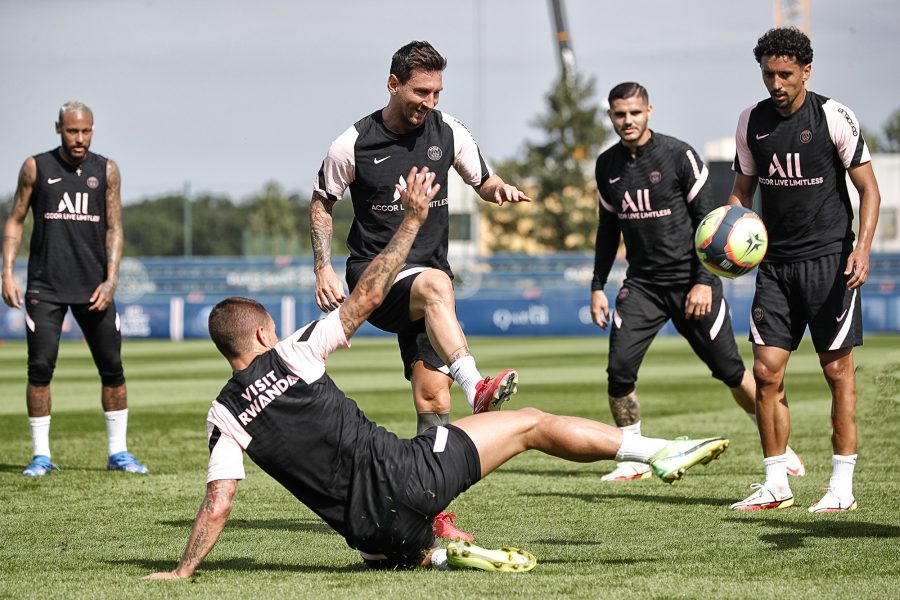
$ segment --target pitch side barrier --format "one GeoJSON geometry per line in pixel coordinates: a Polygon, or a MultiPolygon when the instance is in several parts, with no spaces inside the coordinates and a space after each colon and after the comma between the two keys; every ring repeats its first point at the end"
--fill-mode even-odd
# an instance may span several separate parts
{"type": "MultiPolygon", "coordinates": [[[[228,258],[212,257],[204,258],[161,258],[123,259],[116,298],[123,335],[127,338],[207,339],[206,322],[211,309],[219,300],[232,295],[250,296],[262,302],[272,314],[282,336],[322,314],[314,303],[314,278],[311,257],[228,258]]],[[[458,317],[468,335],[607,335],[590,322],[590,284],[593,268],[593,256],[585,253],[560,253],[544,255],[497,255],[489,257],[450,257],[454,266],[458,317]]],[[[863,290],[863,322],[866,332],[900,332],[900,254],[873,254],[869,279],[863,290]]],[[[755,279],[752,273],[735,280],[723,280],[725,294],[731,306],[734,329],[740,336],[747,333],[755,279]]],[[[0,307],[0,336],[4,339],[25,339],[25,321],[23,311],[0,307]]],[[[620,260],[614,265],[606,291],[612,305],[624,280],[625,264],[620,260]]],[[[81,332],[69,314],[64,324],[63,338],[80,339],[81,332]]],[[[19,261],[15,274],[24,290],[26,263],[19,261]]],[[[371,325],[364,324],[359,335],[386,335],[371,325]]],[[[343,279],[344,261],[336,259],[333,265],[343,279]]],[[[670,323],[662,331],[663,335],[676,333],[670,323]]]]}

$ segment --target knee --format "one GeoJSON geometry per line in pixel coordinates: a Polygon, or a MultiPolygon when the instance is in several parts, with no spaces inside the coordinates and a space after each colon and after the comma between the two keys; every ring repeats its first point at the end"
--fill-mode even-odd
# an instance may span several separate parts
{"type": "Polygon", "coordinates": [[[46,360],[35,360],[28,363],[27,375],[28,383],[33,386],[38,387],[44,387],[49,386],[52,379],[55,368],[55,362],[46,360]]]}
{"type": "Polygon", "coordinates": [[[754,361],[753,370],[753,375],[758,387],[762,387],[781,386],[781,372],[770,369],[764,362],[758,361],[754,361]]]}
{"type": "Polygon", "coordinates": [[[418,409],[427,409],[427,412],[444,413],[449,412],[451,407],[450,380],[442,381],[430,377],[427,381],[413,380],[413,393],[416,405],[418,409]]]}
{"type": "Polygon", "coordinates": [[[451,280],[447,274],[437,269],[428,269],[419,276],[416,281],[417,292],[422,296],[426,304],[432,304],[436,303],[445,304],[452,304],[454,301],[454,292],[451,280]]]}
{"type": "Polygon", "coordinates": [[[538,426],[543,421],[554,416],[550,414],[533,407],[524,407],[511,412],[516,412],[518,418],[523,419],[527,429],[532,429],[538,426]]]}
{"type": "Polygon", "coordinates": [[[833,361],[822,366],[824,376],[829,385],[832,389],[841,385],[853,385],[854,381],[854,373],[852,365],[848,365],[845,361],[833,361]]]}

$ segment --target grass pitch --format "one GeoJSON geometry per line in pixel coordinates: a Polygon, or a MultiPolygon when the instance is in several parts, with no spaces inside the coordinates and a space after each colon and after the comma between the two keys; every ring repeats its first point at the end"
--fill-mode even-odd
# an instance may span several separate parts
{"type": "MultiPolygon", "coordinates": [[[[453,503],[458,523],[486,546],[517,545],[534,553],[540,562],[533,573],[516,575],[470,572],[368,572],[339,537],[248,460],[248,479],[239,485],[234,511],[219,543],[194,577],[182,582],[143,582],[140,575],[173,568],[182,552],[205,487],[206,443],[204,418],[209,405],[230,372],[209,342],[125,342],[124,355],[130,395],[129,448],[152,469],[147,478],[106,472],[105,426],[99,404],[99,382],[85,345],[64,342],[53,386],[52,449],[62,471],[35,481],[20,476],[31,450],[24,404],[25,344],[8,342],[0,349],[0,598],[153,597],[275,597],[360,598],[497,597],[729,598],[896,597],[900,546],[898,410],[900,406],[900,342],[897,335],[870,336],[857,352],[860,441],[855,490],[861,508],[851,513],[813,516],[805,508],[819,499],[831,473],[829,394],[808,341],[790,360],[787,383],[793,422],[792,445],[808,463],[808,476],[792,480],[797,508],[738,515],[726,507],[750,493],[749,484],[762,480],[761,453],[754,428],[680,338],[658,338],[644,362],[639,382],[645,434],[662,437],[728,435],[733,444],[727,453],[707,469],[694,469],[674,488],[655,480],[619,484],[598,481],[613,462],[588,465],[568,463],[533,452],[516,458],[453,503]]],[[[509,407],[531,405],[550,411],[610,420],[605,391],[606,338],[475,339],[470,342],[485,375],[511,365],[520,371],[520,391],[509,407]]],[[[404,436],[414,434],[414,412],[393,339],[362,339],[330,358],[329,373],[372,419],[404,436]]],[[[455,389],[455,417],[465,414],[465,402],[455,389]]],[[[749,344],[739,342],[749,365],[749,344]]]]}

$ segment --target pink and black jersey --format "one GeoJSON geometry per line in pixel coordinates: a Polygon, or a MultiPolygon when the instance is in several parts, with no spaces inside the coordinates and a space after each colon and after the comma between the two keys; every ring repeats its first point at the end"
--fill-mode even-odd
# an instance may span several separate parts
{"type": "Polygon", "coordinates": [[[26,295],[48,301],[75,304],[88,303],[91,295],[99,284],[107,279],[106,222],[107,158],[89,151],[80,165],[74,166],[61,159],[59,148],[35,156],[36,178],[31,197],[30,206],[34,219],[34,228],[31,236],[26,295]]]}
{"type": "Polygon", "coordinates": [[[325,371],[325,359],[333,350],[349,347],[337,310],[297,331],[233,376],[221,391],[209,410],[207,424],[210,453],[207,481],[244,478],[243,453],[343,536],[351,547],[363,550],[378,551],[385,546],[379,520],[390,511],[390,485],[405,486],[413,466],[411,440],[403,440],[367,419],[354,402],[343,394],[325,371]]]}
{"type": "Polygon", "coordinates": [[[852,227],[853,213],[846,183],[846,169],[871,161],[869,151],[862,136],[858,120],[850,109],[834,100],[808,91],[807,96],[799,110],[786,118],[779,115],[771,98],[764,100],[741,112],[736,134],[737,153],[732,168],[738,173],[757,177],[761,193],[761,216],[768,230],[769,245],[765,261],[776,263],[795,262],[852,250],[854,238],[852,227]]]}
{"type": "Polygon", "coordinates": [[[675,138],[654,132],[648,142],[638,147],[635,156],[620,141],[597,158],[595,172],[600,200],[598,229],[592,290],[601,290],[605,284],[619,245],[620,233],[624,239],[628,264],[627,278],[665,284],[701,283],[710,284],[716,277],[700,266],[693,247],[694,229],[714,205],[707,180],[710,171],[691,146],[675,138]]]}
{"type": "Polygon", "coordinates": [[[407,260],[407,264],[438,268],[453,276],[447,259],[449,218],[447,189],[448,172],[451,165],[469,185],[480,186],[490,177],[491,171],[468,130],[455,118],[435,110],[428,114],[423,124],[414,131],[406,134],[396,134],[386,127],[380,109],[352,125],[332,143],[314,183],[315,191],[333,200],[341,199],[346,189],[350,189],[354,212],[354,216],[347,242],[350,255],[348,262],[369,261],[384,249],[403,219],[403,207],[395,184],[405,185],[405,179],[412,167],[427,167],[436,174],[435,182],[442,187],[431,204],[427,221],[420,231],[407,260]]]}

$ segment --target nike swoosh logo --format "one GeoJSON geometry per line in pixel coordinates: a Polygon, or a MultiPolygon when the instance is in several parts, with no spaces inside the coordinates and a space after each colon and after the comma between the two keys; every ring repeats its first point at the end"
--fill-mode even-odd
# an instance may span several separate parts
{"type": "Polygon", "coordinates": [[[847,313],[849,309],[845,309],[841,314],[840,316],[836,317],[836,322],[841,322],[847,313]]]}
{"type": "Polygon", "coordinates": [[[57,183],[62,180],[62,178],[58,178],[52,179],[54,178],[48,178],[47,181],[47,183],[51,185],[57,183]]]}
{"type": "Polygon", "coordinates": [[[759,140],[763,139],[769,136],[771,134],[769,133],[761,135],[760,134],[756,134],[756,139],[759,140]]]}
{"type": "Polygon", "coordinates": [[[380,159],[377,158],[373,159],[376,165],[389,159],[392,156],[388,156],[380,159]]]}
{"type": "Polygon", "coordinates": [[[613,184],[617,182],[622,178],[620,177],[615,177],[617,178],[612,178],[608,180],[610,184],[613,184]]]}

